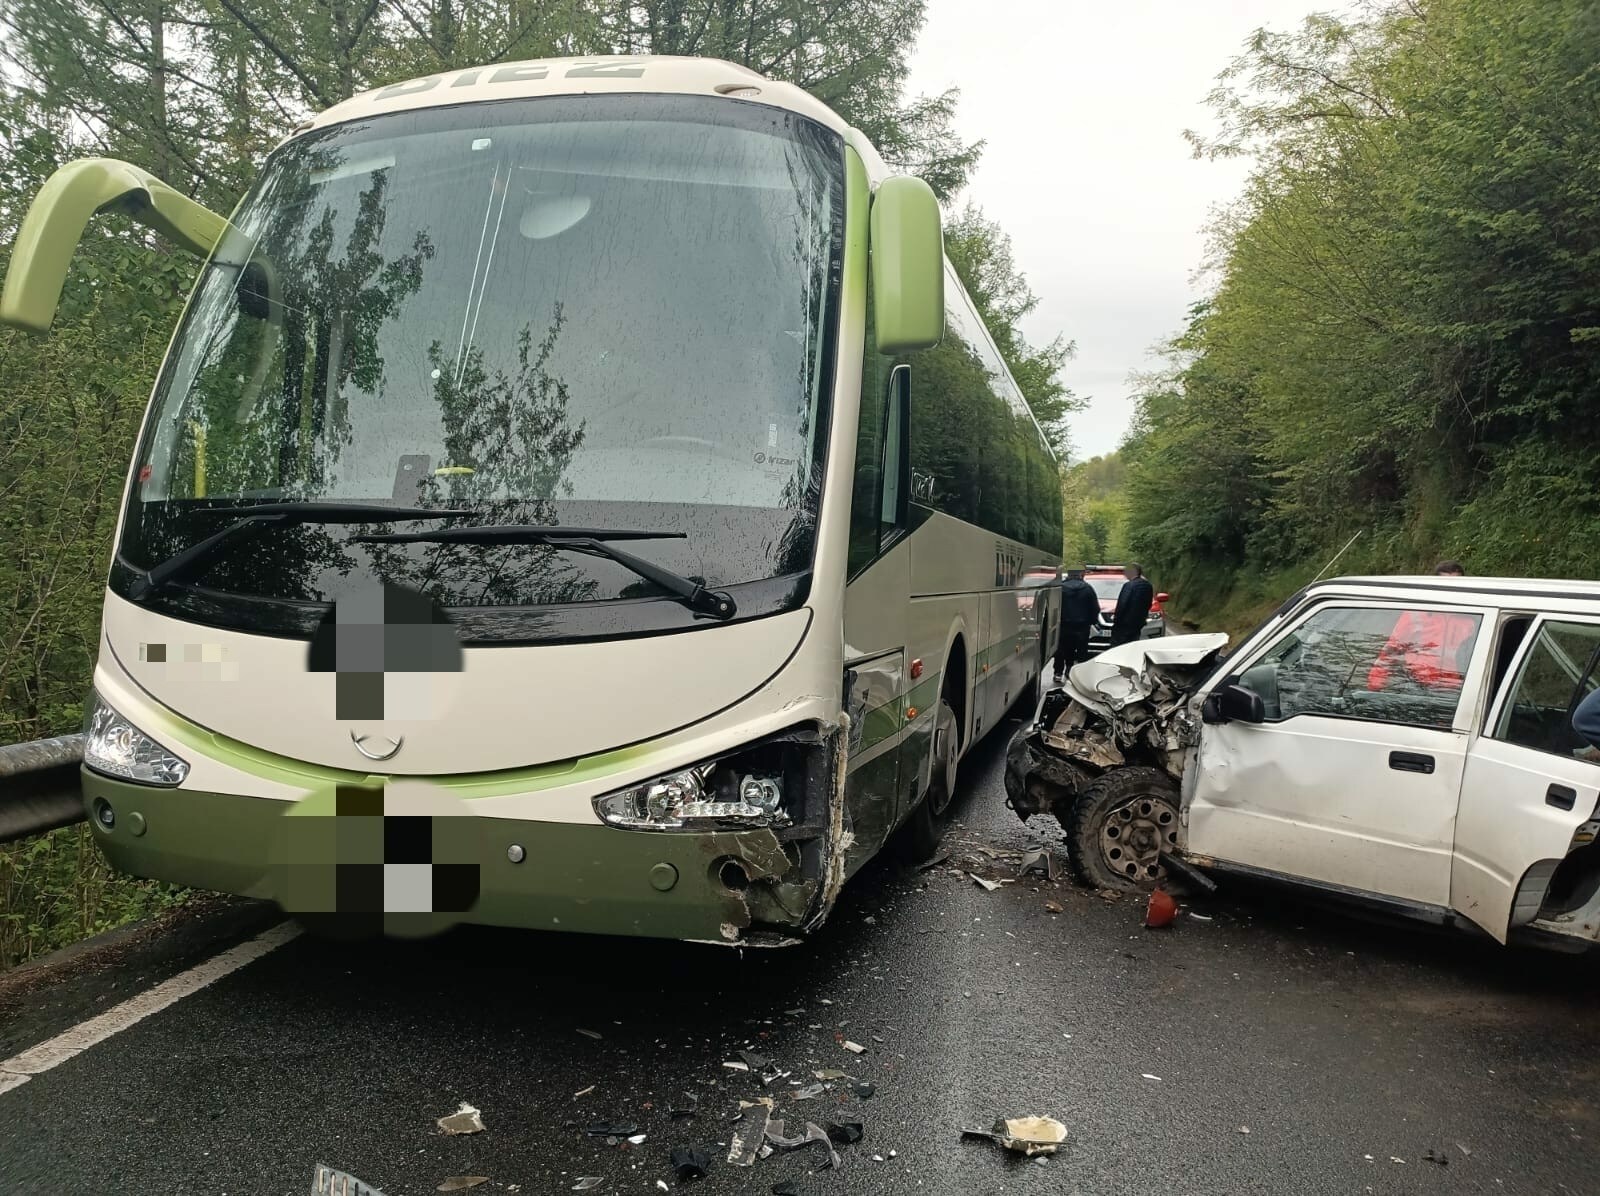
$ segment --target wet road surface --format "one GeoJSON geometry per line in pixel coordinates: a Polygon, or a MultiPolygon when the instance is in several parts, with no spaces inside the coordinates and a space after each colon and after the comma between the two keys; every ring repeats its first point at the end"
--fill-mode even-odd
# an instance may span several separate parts
{"type": "MultiPolygon", "coordinates": [[[[668,1151],[695,1147],[712,1156],[710,1176],[680,1189],[692,1193],[766,1193],[785,1180],[802,1193],[1596,1193],[1599,968],[1587,961],[1515,951],[1430,932],[1374,926],[1256,893],[1190,903],[1170,930],[1143,930],[1142,907],[1033,875],[990,892],[946,865],[918,873],[881,860],[851,882],[827,928],[806,947],[737,953],[716,947],[472,930],[430,941],[345,947],[302,937],[0,1096],[0,1192],[305,1193],[319,1161],[358,1176],[387,1196],[433,1192],[449,1176],[488,1176],[473,1193],[557,1193],[599,1176],[598,1193],[676,1192],[668,1151]],[[816,1145],[737,1168],[726,1162],[738,1101],[770,1096],[790,1132],[854,1117],[865,1131],[832,1171],[816,1145]],[[1055,1116],[1069,1128],[1066,1148],[1041,1166],[957,1131],[1028,1113],[1055,1116]],[[445,1137],[435,1124],[465,1101],[482,1111],[483,1133],[445,1137]],[[770,1084],[722,1066],[745,1049],[790,1073],[770,1084]],[[809,1101],[794,1094],[828,1068],[875,1086],[864,1100],[844,1080],[809,1101]],[[586,1134],[598,1122],[646,1134],[638,1146],[586,1134]],[[670,1116],[685,1091],[699,1095],[694,1118],[670,1116]]],[[[114,960],[0,996],[0,1057],[33,1046],[262,928],[264,911],[230,905],[179,934],[126,945],[114,960]]],[[[1002,754],[1013,720],[963,765],[963,796],[945,848],[1000,881],[1029,844],[1060,845],[1053,820],[1024,827],[1003,807],[1002,754]]]]}

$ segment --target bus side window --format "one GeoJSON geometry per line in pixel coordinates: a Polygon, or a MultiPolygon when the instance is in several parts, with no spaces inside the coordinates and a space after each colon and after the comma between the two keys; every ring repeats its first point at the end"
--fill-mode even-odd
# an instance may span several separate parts
{"type": "Polygon", "coordinates": [[[908,525],[909,499],[909,397],[910,367],[903,364],[895,367],[890,376],[884,413],[881,500],[879,523],[879,550],[886,548],[908,525]]]}
{"type": "Polygon", "coordinates": [[[879,553],[882,486],[880,469],[883,457],[882,432],[892,361],[877,352],[875,333],[872,323],[873,298],[868,271],[867,322],[865,331],[848,552],[847,576],[853,577],[874,560],[879,553]]]}

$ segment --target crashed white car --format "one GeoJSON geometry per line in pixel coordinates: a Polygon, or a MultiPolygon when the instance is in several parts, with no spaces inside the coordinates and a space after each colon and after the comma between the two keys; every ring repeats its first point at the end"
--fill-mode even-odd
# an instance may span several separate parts
{"type": "Polygon", "coordinates": [[[1502,943],[1514,938],[1579,950],[1600,941],[1600,746],[1585,742],[1572,727],[1572,712],[1600,681],[1600,583],[1446,577],[1373,577],[1325,581],[1299,592],[1230,654],[1223,635],[1192,635],[1126,644],[1072,669],[1065,689],[1045,695],[1038,719],[1013,740],[1007,762],[1008,803],[1022,818],[1052,812],[1064,828],[1073,868],[1084,882],[1101,887],[1134,888],[1160,882],[1171,872],[1234,875],[1291,883],[1334,897],[1446,925],[1477,926],[1502,943]]]}

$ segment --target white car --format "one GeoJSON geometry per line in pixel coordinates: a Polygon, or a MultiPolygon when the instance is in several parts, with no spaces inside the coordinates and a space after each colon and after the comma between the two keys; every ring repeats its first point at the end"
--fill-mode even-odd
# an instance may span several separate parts
{"type": "Polygon", "coordinates": [[[1283,882],[1441,924],[1476,926],[1502,943],[1515,938],[1579,950],[1600,941],[1600,751],[1573,731],[1572,712],[1600,681],[1600,582],[1442,577],[1364,577],[1321,582],[1298,593],[1224,659],[1225,635],[1189,635],[1123,645],[1072,669],[1065,691],[1046,696],[1039,719],[1014,740],[1007,764],[1008,803],[1023,817],[1050,811],[1062,822],[1075,871],[1089,884],[1127,888],[1149,885],[1188,868],[1283,882]]]}

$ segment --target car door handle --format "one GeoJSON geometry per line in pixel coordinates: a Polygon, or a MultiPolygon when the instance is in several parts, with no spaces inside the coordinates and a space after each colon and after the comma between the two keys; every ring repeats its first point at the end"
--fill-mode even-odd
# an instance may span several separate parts
{"type": "Polygon", "coordinates": [[[1575,789],[1563,785],[1552,784],[1548,787],[1545,799],[1546,804],[1565,810],[1573,809],[1576,796],[1575,789]]]}
{"type": "Polygon", "coordinates": [[[1389,765],[1392,769],[1431,775],[1435,768],[1435,760],[1431,755],[1396,751],[1389,754],[1389,765]]]}

